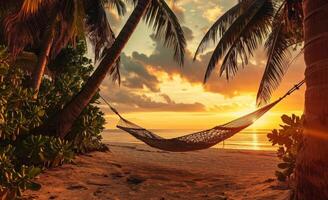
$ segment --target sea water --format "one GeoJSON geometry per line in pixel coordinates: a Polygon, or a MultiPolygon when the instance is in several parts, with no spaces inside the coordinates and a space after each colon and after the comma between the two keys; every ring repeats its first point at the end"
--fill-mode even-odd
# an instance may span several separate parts
{"type": "MultiPolygon", "coordinates": [[[[232,137],[214,146],[213,148],[236,149],[259,150],[275,150],[278,148],[274,146],[268,141],[267,135],[271,130],[261,129],[262,130],[256,129],[247,129],[238,133],[232,137]]],[[[123,143],[143,143],[129,134],[121,130],[115,129],[109,129],[104,131],[102,135],[104,142],[109,142],[116,143],[114,142],[123,143]]],[[[150,130],[164,138],[171,138],[188,134],[193,133],[200,130],[169,129],[159,129],[155,130],[150,130]]]]}

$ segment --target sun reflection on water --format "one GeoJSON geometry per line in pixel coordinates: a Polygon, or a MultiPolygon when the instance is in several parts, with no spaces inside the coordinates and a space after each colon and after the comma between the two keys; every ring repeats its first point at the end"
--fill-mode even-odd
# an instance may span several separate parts
{"type": "Polygon", "coordinates": [[[252,149],[257,150],[259,150],[260,149],[259,144],[259,140],[258,135],[256,130],[254,129],[252,133],[252,149]]]}

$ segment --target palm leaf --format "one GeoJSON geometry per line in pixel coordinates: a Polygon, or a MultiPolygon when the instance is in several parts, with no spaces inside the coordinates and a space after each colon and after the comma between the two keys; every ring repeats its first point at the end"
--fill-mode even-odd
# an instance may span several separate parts
{"type": "Polygon", "coordinates": [[[217,63],[219,59],[220,59],[225,55],[220,72],[220,76],[225,72],[226,74],[226,78],[229,79],[229,77],[235,75],[238,70],[238,58],[242,61],[241,66],[243,67],[247,65],[249,56],[252,56],[252,52],[257,48],[269,31],[271,20],[274,13],[273,3],[269,0],[254,0],[249,4],[248,8],[243,11],[243,14],[238,17],[231,25],[223,35],[214,51],[212,55],[205,74],[204,82],[206,82],[217,63]]]}
{"type": "Polygon", "coordinates": [[[243,6],[244,8],[243,3],[238,3],[219,18],[211,27],[205,35],[199,45],[194,56],[194,60],[196,60],[197,56],[201,53],[206,49],[210,42],[216,43],[216,40],[221,37],[226,30],[241,13],[243,6]]]}
{"type": "Polygon", "coordinates": [[[90,41],[94,48],[95,54],[95,60],[98,61],[100,57],[102,50],[106,47],[110,47],[112,44],[115,38],[114,32],[112,30],[109,23],[108,22],[104,6],[101,0],[84,0],[84,4],[85,8],[84,8],[86,15],[86,20],[85,22],[86,26],[86,30],[88,34],[88,37],[90,41]]]}
{"type": "Polygon", "coordinates": [[[232,44],[229,49],[222,63],[220,71],[221,76],[225,71],[227,80],[230,76],[234,76],[238,70],[238,63],[237,59],[240,58],[242,68],[248,64],[248,60],[250,56],[253,56],[253,52],[264,39],[270,31],[271,22],[274,12],[273,6],[272,2],[268,0],[264,0],[264,3],[255,15],[251,19],[246,25],[243,30],[239,34],[239,35],[232,44]]]}
{"type": "Polygon", "coordinates": [[[114,66],[111,68],[109,73],[112,77],[112,81],[115,82],[117,82],[119,85],[121,82],[120,67],[120,62],[121,64],[120,58],[120,56],[116,61],[114,66]]]}
{"type": "Polygon", "coordinates": [[[58,6],[59,6],[57,17],[59,18],[59,22],[55,31],[55,35],[52,50],[52,56],[53,58],[57,56],[60,51],[67,46],[69,42],[75,42],[77,34],[77,25],[79,4],[78,3],[79,0],[68,0],[64,1],[61,1],[58,6]]]}
{"type": "Polygon", "coordinates": [[[3,17],[5,13],[9,13],[14,10],[16,10],[20,7],[21,3],[22,0],[9,0],[11,1],[5,0],[0,0],[0,17],[3,17]]]}
{"type": "MultiPolygon", "coordinates": [[[[115,39],[115,35],[108,21],[105,10],[106,4],[110,8],[116,7],[118,14],[121,15],[125,14],[126,8],[124,2],[120,0],[84,0],[86,19],[85,23],[87,32],[88,32],[88,36],[94,48],[95,52],[95,62],[103,58],[103,52],[106,52],[106,49],[110,48],[113,43],[115,39]]],[[[120,73],[119,69],[120,65],[120,59],[117,59],[115,64],[109,73],[113,77],[113,81],[118,81],[120,84],[120,73]]]]}
{"type": "Polygon", "coordinates": [[[125,3],[121,0],[102,0],[102,4],[105,5],[106,5],[111,9],[115,7],[117,11],[117,13],[121,16],[123,16],[126,12],[126,7],[125,3]]]}
{"type": "Polygon", "coordinates": [[[287,69],[287,60],[291,55],[287,48],[287,39],[282,32],[283,26],[284,25],[280,24],[273,29],[265,45],[267,49],[268,53],[268,59],[262,79],[258,90],[257,97],[257,105],[261,105],[264,103],[268,102],[269,99],[273,90],[276,89],[280,82],[287,69]]]}
{"type": "Polygon", "coordinates": [[[155,37],[160,39],[164,39],[164,45],[167,47],[172,47],[174,50],[174,59],[182,66],[184,61],[184,57],[186,42],[183,31],[176,16],[169,7],[164,0],[152,0],[151,4],[148,8],[144,17],[144,19],[148,25],[152,26],[155,32],[155,37]]]}
{"type": "Polygon", "coordinates": [[[14,57],[20,53],[27,45],[31,45],[39,43],[41,36],[42,30],[44,30],[48,21],[48,17],[46,13],[40,12],[36,13],[32,15],[22,17],[18,11],[7,16],[4,20],[4,35],[8,46],[8,50],[14,57]]]}
{"type": "Polygon", "coordinates": [[[49,4],[53,3],[57,0],[24,0],[22,5],[21,7],[20,14],[25,16],[37,13],[41,7],[43,7],[45,5],[49,6],[49,4]]]}
{"type": "Polygon", "coordinates": [[[257,104],[261,105],[269,102],[273,90],[274,90],[278,87],[282,79],[288,68],[291,64],[291,46],[302,41],[295,40],[294,36],[290,34],[286,31],[287,29],[286,24],[283,20],[283,11],[281,10],[276,16],[273,26],[272,31],[267,39],[265,43],[265,47],[267,50],[268,58],[264,73],[258,90],[257,97],[257,104]]]}

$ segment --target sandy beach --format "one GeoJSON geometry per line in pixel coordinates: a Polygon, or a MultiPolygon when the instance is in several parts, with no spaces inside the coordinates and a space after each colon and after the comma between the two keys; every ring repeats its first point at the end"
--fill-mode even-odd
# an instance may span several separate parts
{"type": "Polygon", "coordinates": [[[203,199],[207,200],[236,199],[287,199],[289,192],[286,187],[275,180],[274,173],[278,161],[273,151],[230,150],[226,149],[209,149],[200,151],[181,153],[172,153],[157,150],[142,144],[110,143],[109,145],[111,152],[96,152],[77,157],[73,164],[69,164],[53,169],[47,170],[38,177],[38,182],[42,183],[42,189],[37,192],[24,192],[24,199],[60,199],[64,200],[123,199],[156,199],[160,200],[169,199],[203,199]]]}

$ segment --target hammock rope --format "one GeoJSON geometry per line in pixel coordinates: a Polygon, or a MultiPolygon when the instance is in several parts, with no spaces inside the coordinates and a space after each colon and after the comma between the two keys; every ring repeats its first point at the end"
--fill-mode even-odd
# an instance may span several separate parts
{"type": "Polygon", "coordinates": [[[290,90],[277,100],[260,108],[257,110],[239,118],[225,124],[214,127],[213,128],[193,133],[178,137],[167,139],[160,136],[134,123],[129,121],[122,116],[106,99],[100,96],[102,99],[109,107],[120,119],[117,128],[127,132],[139,140],[140,140],[150,146],[158,149],[175,152],[181,152],[198,150],[205,149],[209,148],[231,137],[237,133],[253,124],[253,123],[267,112],[273,107],[285,98],[290,95],[295,91],[299,89],[305,82],[303,79],[302,81],[295,85],[290,90]]]}

